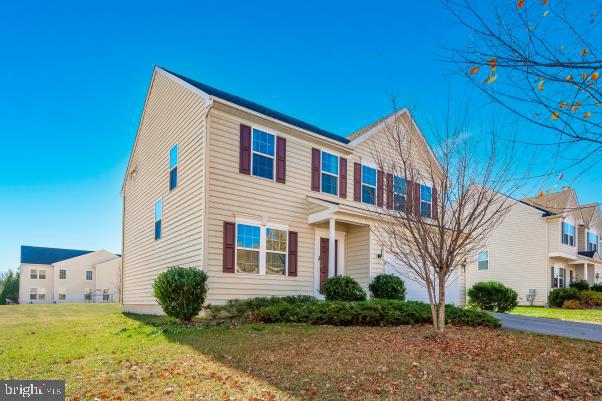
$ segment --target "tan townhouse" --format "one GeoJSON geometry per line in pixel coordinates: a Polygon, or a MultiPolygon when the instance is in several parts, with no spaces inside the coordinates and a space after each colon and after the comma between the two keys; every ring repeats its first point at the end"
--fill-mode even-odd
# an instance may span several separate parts
{"type": "Polygon", "coordinates": [[[121,257],[105,250],[94,251],[28,246],[22,246],[19,282],[19,303],[72,303],[95,302],[119,302],[120,272],[121,257]]]}
{"type": "Polygon", "coordinates": [[[354,278],[366,289],[371,278],[385,270],[384,251],[370,230],[371,220],[369,209],[415,204],[424,218],[435,218],[437,194],[428,182],[412,183],[378,170],[373,150],[386,151],[381,129],[391,118],[402,118],[408,125],[407,140],[412,142],[411,156],[418,167],[432,162],[435,156],[407,110],[399,111],[346,138],[258,104],[211,87],[178,74],[155,67],[123,185],[123,309],[132,312],[161,313],[153,294],[152,283],[157,275],[171,266],[196,266],[208,274],[208,303],[221,303],[229,299],[259,296],[304,294],[318,296],[325,279],[334,275],[346,274],[354,278]]]}
{"type": "MultiPolygon", "coordinates": [[[[545,305],[550,291],[555,288],[564,288],[576,280],[586,280],[591,284],[602,282],[602,258],[599,251],[602,228],[602,220],[599,206],[595,204],[581,205],[574,190],[567,188],[562,191],[543,195],[514,202],[510,210],[501,223],[489,236],[485,247],[474,256],[462,272],[462,288],[467,289],[479,281],[496,281],[501,282],[517,291],[521,305],[545,305]]],[[[465,294],[463,290],[462,299],[465,300],[465,294]]]]}

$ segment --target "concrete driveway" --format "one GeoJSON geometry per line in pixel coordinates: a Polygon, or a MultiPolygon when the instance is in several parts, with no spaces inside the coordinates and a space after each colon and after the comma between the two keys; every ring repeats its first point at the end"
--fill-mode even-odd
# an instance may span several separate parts
{"type": "Polygon", "coordinates": [[[597,324],[583,323],[544,318],[522,316],[497,313],[492,313],[496,318],[501,319],[502,327],[507,329],[528,332],[579,339],[602,342],[602,324],[597,324]]]}

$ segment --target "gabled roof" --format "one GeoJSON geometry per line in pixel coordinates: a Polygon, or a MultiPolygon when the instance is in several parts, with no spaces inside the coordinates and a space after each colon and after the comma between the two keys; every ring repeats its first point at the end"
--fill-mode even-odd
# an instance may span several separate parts
{"type": "Polygon", "coordinates": [[[53,248],[30,246],[21,246],[21,264],[52,264],[64,260],[91,253],[94,251],[53,248]]]}
{"type": "Polygon", "coordinates": [[[171,74],[211,96],[218,98],[237,105],[297,127],[317,134],[339,142],[345,144],[351,141],[344,137],[320,128],[312,124],[303,121],[254,102],[218,89],[184,76],[162,68],[161,69],[171,74]]]}
{"type": "Polygon", "coordinates": [[[581,210],[584,221],[585,224],[589,226],[592,222],[596,212],[598,211],[598,206],[595,202],[590,204],[582,205],[581,210]]]}
{"type": "Polygon", "coordinates": [[[571,200],[575,194],[572,189],[565,189],[563,191],[545,194],[542,196],[532,197],[523,199],[523,202],[528,204],[545,210],[554,214],[562,213],[569,207],[571,200]]]}

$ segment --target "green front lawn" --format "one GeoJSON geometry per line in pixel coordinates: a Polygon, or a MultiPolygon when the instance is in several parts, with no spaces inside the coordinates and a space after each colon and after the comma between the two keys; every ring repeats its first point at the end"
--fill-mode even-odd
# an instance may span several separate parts
{"type": "Polygon", "coordinates": [[[573,310],[569,309],[553,308],[536,307],[518,306],[509,313],[513,314],[536,317],[550,318],[571,321],[594,323],[602,324],[602,309],[581,309],[573,310]]]}
{"type": "Polygon", "coordinates": [[[187,328],[167,323],[165,319],[122,315],[116,305],[30,305],[0,306],[0,379],[66,379],[68,400],[92,400],[96,397],[104,400],[242,400],[246,401],[357,400],[367,401],[408,399],[417,400],[567,400],[571,399],[592,400],[602,394],[602,344],[485,328],[449,327],[446,337],[434,337],[429,326],[373,327],[345,327],[290,325],[245,325],[237,327],[187,328]]]}

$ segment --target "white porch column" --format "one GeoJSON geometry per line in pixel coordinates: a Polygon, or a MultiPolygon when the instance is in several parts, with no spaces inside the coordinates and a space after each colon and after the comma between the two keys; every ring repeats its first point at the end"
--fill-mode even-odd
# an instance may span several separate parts
{"type": "Polygon", "coordinates": [[[336,253],[335,244],[336,246],[335,239],[336,241],[335,234],[335,225],[336,221],[334,217],[330,217],[329,222],[329,251],[328,272],[328,276],[330,277],[334,276],[335,272],[335,251],[336,253]]]}
{"type": "Polygon", "coordinates": [[[588,264],[586,263],[583,264],[584,268],[584,277],[583,279],[589,282],[588,271],[588,264]]]}

